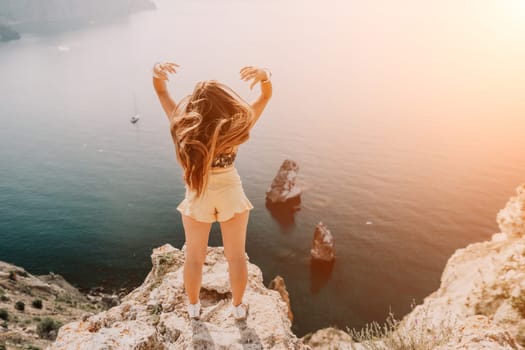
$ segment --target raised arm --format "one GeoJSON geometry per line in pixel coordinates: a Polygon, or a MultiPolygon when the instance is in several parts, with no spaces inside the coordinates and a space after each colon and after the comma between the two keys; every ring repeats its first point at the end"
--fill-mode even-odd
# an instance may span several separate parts
{"type": "Polygon", "coordinates": [[[153,85],[162,107],[165,112],[167,117],[170,122],[171,118],[173,112],[177,106],[176,102],[170,96],[166,85],[166,81],[169,81],[168,73],[176,73],[175,67],[178,67],[179,65],[169,62],[163,63],[155,63],[153,70],[153,85]]]}
{"type": "Polygon", "coordinates": [[[256,68],[252,66],[248,66],[243,68],[242,68],[240,72],[242,80],[249,80],[253,78],[254,80],[250,86],[250,90],[258,82],[260,82],[261,90],[261,94],[251,105],[254,111],[254,118],[253,125],[255,124],[261,115],[272,95],[271,73],[268,75],[265,68],[256,68]]]}

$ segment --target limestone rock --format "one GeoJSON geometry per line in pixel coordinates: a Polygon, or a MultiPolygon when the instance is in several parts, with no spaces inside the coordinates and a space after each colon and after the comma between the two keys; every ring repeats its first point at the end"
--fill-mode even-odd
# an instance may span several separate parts
{"type": "Polygon", "coordinates": [[[302,191],[301,187],[297,183],[297,174],[299,167],[295,161],[288,159],[286,159],[281,166],[271,185],[266,192],[266,198],[274,203],[285,202],[300,195],[302,191]]]}
{"type": "Polygon", "coordinates": [[[224,247],[208,247],[208,252],[204,266],[200,297],[202,307],[201,320],[190,320],[185,309],[188,302],[184,289],[183,270],[185,245],[180,250],[166,244],[153,250],[152,257],[153,267],[142,284],[122,299],[121,304],[103,312],[63,326],[59,330],[56,341],[47,350],[80,349],[92,350],[113,348],[118,349],[309,349],[290,331],[291,323],[287,316],[287,306],[277,291],[267,289],[263,284],[262,271],[255,265],[248,262],[248,283],[243,300],[250,305],[250,312],[245,322],[235,321],[231,312],[231,296],[228,272],[228,264],[224,256],[224,247]]]}
{"type": "Polygon", "coordinates": [[[307,344],[314,349],[319,350],[325,350],[350,349],[354,350],[362,349],[358,344],[352,344],[352,337],[346,332],[337,328],[333,327],[327,327],[307,334],[301,338],[305,344],[307,344]],[[354,345],[354,348],[350,347],[354,345]]]}
{"type": "Polygon", "coordinates": [[[525,235],[525,183],[519,186],[516,191],[517,195],[510,198],[506,204],[505,208],[501,209],[497,215],[497,222],[502,233],[504,233],[510,237],[516,236],[521,237],[525,235]]]}
{"type": "Polygon", "coordinates": [[[435,350],[448,350],[452,349],[471,350],[478,350],[482,349],[493,350],[517,350],[522,348],[517,343],[515,338],[507,331],[503,328],[492,324],[488,317],[480,315],[476,315],[465,318],[456,328],[456,331],[452,340],[448,343],[435,348],[435,350]]]}
{"type": "Polygon", "coordinates": [[[334,244],[334,240],[333,236],[327,226],[320,221],[316,226],[312,243],[311,256],[315,259],[327,261],[331,261],[335,259],[334,244]]]}
{"type": "Polygon", "coordinates": [[[286,302],[288,309],[288,316],[289,320],[293,323],[293,314],[291,309],[291,305],[288,290],[287,292],[286,286],[284,280],[281,276],[278,275],[269,283],[268,288],[271,289],[278,291],[281,296],[282,300],[286,302]]]}

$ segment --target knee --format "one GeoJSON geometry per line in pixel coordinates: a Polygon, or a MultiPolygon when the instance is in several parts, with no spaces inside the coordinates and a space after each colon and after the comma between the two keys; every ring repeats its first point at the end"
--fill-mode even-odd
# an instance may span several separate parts
{"type": "Polygon", "coordinates": [[[206,258],[206,255],[204,254],[186,254],[185,259],[185,264],[188,265],[197,267],[201,267],[204,263],[206,258]]]}
{"type": "Polygon", "coordinates": [[[234,253],[226,253],[225,251],[225,256],[229,264],[246,264],[246,257],[244,252],[234,253]]]}

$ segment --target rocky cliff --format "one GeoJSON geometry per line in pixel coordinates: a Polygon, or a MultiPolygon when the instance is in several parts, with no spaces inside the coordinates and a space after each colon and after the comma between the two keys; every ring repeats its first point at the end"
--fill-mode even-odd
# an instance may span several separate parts
{"type": "Polygon", "coordinates": [[[370,331],[367,337],[373,340],[354,344],[348,333],[334,328],[326,328],[303,337],[303,341],[316,349],[332,349],[337,346],[342,349],[360,348],[371,349],[469,349],[473,350],[486,349],[522,349],[525,345],[525,183],[517,188],[517,194],[508,201],[504,209],[500,210],[496,219],[502,232],[494,234],[489,241],[474,243],[456,251],[448,261],[442,275],[440,288],[425,298],[422,304],[415,306],[411,312],[387,331],[382,338],[369,336],[378,334],[370,331]]]}
{"type": "Polygon", "coordinates": [[[251,305],[247,321],[235,321],[230,312],[231,296],[228,273],[228,264],[223,253],[223,247],[209,247],[203,270],[203,277],[200,298],[202,306],[201,320],[194,320],[189,318],[186,311],[187,298],[184,291],[183,276],[184,254],[185,246],[180,250],[167,244],[153,250],[152,257],[152,268],[142,285],[123,298],[121,304],[108,310],[65,325],[60,328],[56,341],[48,350],[84,349],[88,350],[103,349],[285,349],[309,349],[290,330],[291,322],[288,316],[288,307],[278,291],[266,288],[263,284],[262,272],[258,267],[248,261],[248,283],[243,300],[251,305]]]}
{"type": "Polygon", "coordinates": [[[442,275],[440,288],[425,299],[423,304],[416,307],[404,320],[403,327],[411,328],[426,312],[430,327],[445,322],[449,319],[457,319],[454,337],[440,349],[450,348],[450,345],[463,349],[521,349],[525,344],[525,183],[517,188],[517,194],[508,201],[506,207],[497,214],[497,220],[501,232],[493,235],[490,241],[471,244],[455,252],[448,261],[442,275]]]}

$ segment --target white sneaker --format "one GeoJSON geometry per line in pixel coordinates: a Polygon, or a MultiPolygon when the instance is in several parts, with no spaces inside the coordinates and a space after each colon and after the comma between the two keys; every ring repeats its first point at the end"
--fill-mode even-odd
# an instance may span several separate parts
{"type": "Polygon", "coordinates": [[[201,308],[200,299],[197,303],[193,304],[188,303],[187,307],[187,311],[190,318],[197,319],[201,318],[200,317],[200,312],[201,308]]]}
{"type": "Polygon", "coordinates": [[[241,302],[239,305],[235,306],[232,303],[232,309],[234,317],[237,320],[246,320],[247,317],[249,312],[249,305],[241,302]]]}

